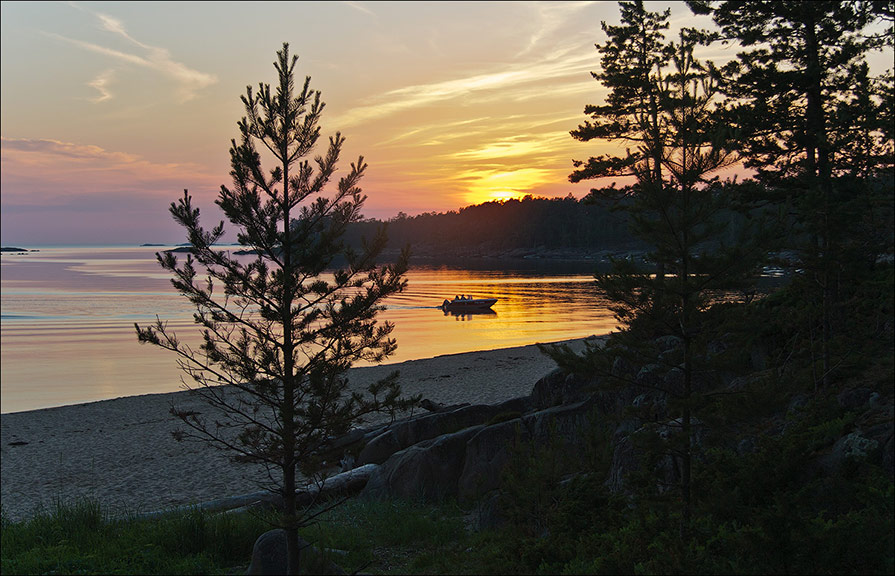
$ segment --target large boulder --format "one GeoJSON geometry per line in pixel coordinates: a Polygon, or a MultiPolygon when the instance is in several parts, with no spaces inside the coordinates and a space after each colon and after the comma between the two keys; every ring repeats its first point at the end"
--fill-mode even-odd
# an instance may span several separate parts
{"type": "Polygon", "coordinates": [[[395,453],[374,472],[361,493],[361,497],[376,498],[397,497],[438,501],[457,494],[458,478],[463,469],[466,455],[466,446],[469,439],[485,427],[480,425],[424,441],[395,453]]]}
{"type": "Polygon", "coordinates": [[[458,479],[458,494],[461,499],[475,499],[492,490],[499,488],[503,471],[512,456],[513,449],[521,443],[534,442],[541,445],[556,440],[559,446],[572,450],[582,447],[587,440],[594,414],[594,398],[590,397],[580,402],[557,406],[529,414],[519,418],[483,428],[468,441],[463,470],[458,479]]]}
{"type": "Polygon", "coordinates": [[[568,374],[557,368],[537,381],[534,386],[530,395],[532,408],[540,410],[563,404],[575,403],[582,400],[594,392],[598,384],[598,380],[574,374],[568,374]]]}
{"type": "Polygon", "coordinates": [[[520,443],[527,442],[530,438],[521,418],[519,418],[483,428],[471,438],[466,447],[466,457],[462,471],[459,476],[457,489],[459,497],[464,500],[473,500],[486,493],[499,488],[501,480],[501,473],[509,461],[512,453],[520,443]]]}
{"type": "MultiPolygon", "coordinates": [[[[276,529],[264,533],[256,541],[253,547],[251,563],[246,573],[248,575],[280,575],[287,574],[286,533],[284,529],[276,529]]],[[[300,574],[329,574],[340,575],[346,572],[328,560],[318,549],[299,537],[300,555],[300,574]]]]}

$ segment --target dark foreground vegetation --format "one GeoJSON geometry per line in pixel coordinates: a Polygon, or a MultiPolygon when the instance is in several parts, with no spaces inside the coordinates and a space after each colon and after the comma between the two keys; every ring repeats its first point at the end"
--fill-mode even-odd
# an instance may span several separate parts
{"type": "MultiPolygon", "coordinates": [[[[539,573],[544,574],[667,573],[734,574],[891,574],[895,566],[895,490],[892,483],[891,434],[887,445],[871,439],[892,423],[892,338],[871,341],[842,369],[846,374],[838,391],[816,392],[808,355],[788,324],[799,314],[798,295],[795,287],[750,306],[747,314],[755,329],[755,339],[779,343],[780,356],[766,358],[773,369],[717,414],[716,426],[724,433],[706,434],[694,479],[692,536],[686,545],[679,537],[680,506],[674,491],[658,492],[647,474],[630,484],[641,496],[611,492],[604,481],[612,467],[612,437],[595,432],[588,447],[567,458],[560,445],[519,446],[503,473],[498,522],[483,503],[424,503],[405,500],[351,499],[300,531],[302,536],[348,573],[465,574],[539,573]],[[842,444],[856,429],[866,434],[864,443],[842,444]]],[[[3,574],[244,574],[255,539],[277,521],[275,516],[259,512],[212,514],[196,510],[152,519],[110,518],[97,502],[81,502],[52,509],[25,522],[2,520],[1,567],[3,574]]],[[[868,290],[882,317],[891,317],[893,274],[889,267],[868,290]]]]}

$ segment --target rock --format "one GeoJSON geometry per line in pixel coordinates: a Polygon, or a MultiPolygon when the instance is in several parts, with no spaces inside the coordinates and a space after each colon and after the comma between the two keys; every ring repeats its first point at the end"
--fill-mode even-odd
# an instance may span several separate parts
{"type": "Polygon", "coordinates": [[[458,477],[464,468],[467,441],[485,427],[479,425],[419,443],[395,453],[374,472],[361,493],[361,497],[376,498],[395,497],[412,498],[422,498],[428,501],[438,501],[457,494],[458,477]]]}
{"type": "Polygon", "coordinates": [[[659,352],[663,353],[682,348],[682,339],[673,335],[667,335],[656,338],[654,341],[659,352]]]}
{"type": "Polygon", "coordinates": [[[583,445],[590,423],[590,416],[594,413],[595,403],[593,397],[581,402],[558,406],[526,415],[521,418],[486,427],[470,439],[466,448],[466,457],[463,469],[458,480],[458,494],[461,499],[473,500],[499,487],[503,471],[517,445],[526,442],[546,443],[552,439],[558,440],[561,445],[570,449],[583,445]]]}
{"type": "MultiPolygon", "coordinates": [[[[276,529],[264,533],[256,541],[253,547],[251,563],[246,573],[248,575],[278,575],[287,574],[286,541],[286,532],[282,529],[276,529]]],[[[343,570],[333,563],[328,561],[318,549],[299,537],[300,555],[300,574],[346,574],[343,570]]]]}
{"type": "Polygon", "coordinates": [[[870,402],[871,396],[875,393],[871,389],[863,387],[844,390],[837,395],[837,400],[840,406],[846,409],[855,410],[865,407],[870,402]]]}
{"type": "Polygon", "coordinates": [[[640,461],[634,447],[633,443],[629,434],[621,434],[614,444],[612,462],[606,484],[611,491],[615,493],[623,493],[625,489],[625,479],[632,472],[640,469],[640,461]]]}
{"type": "Polygon", "coordinates": [[[340,460],[340,473],[348,472],[356,467],[356,458],[352,455],[346,452],[340,460]]]}
{"type": "Polygon", "coordinates": [[[630,362],[621,356],[616,356],[612,364],[611,372],[613,376],[622,377],[632,377],[637,373],[637,368],[630,362]]]}
{"type": "Polygon", "coordinates": [[[355,457],[360,448],[371,439],[379,435],[386,429],[386,425],[379,425],[369,428],[354,428],[345,434],[337,437],[330,438],[321,450],[321,457],[327,461],[341,461],[347,456],[355,457]]]}
{"type": "Polygon", "coordinates": [[[648,406],[652,404],[652,400],[648,394],[644,393],[645,394],[639,394],[632,402],[632,406],[638,408],[642,408],[648,406]]]}
{"type": "Polygon", "coordinates": [[[477,500],[474,511],[468,517],[472,528],[477,531],[488,530],[492,530],[499,527],[504,524],[506,520],[501,510],[500,501],[501,495],[498,490],[494,490],[477,500]]]}
{"type": "Polygon", "coordinates": [[[518,444],[530,440],[521,418],[508,421],[484,428],[469,441],[466,447],[466,456],[463,469],[458,479],[458,496],[463,500],[474,500],[486,493],[499,488],[503,469],[509,461],[512,452],[518,444]]]}
{"type": "Polygon", "coordinates": [[[329,450],[334,450],[343,449],[346,447],[361,441],[369,431],[361,428],[353,428],[347,433],[341,436],[329,440],[326,447],[329,450]]]}
{"type": "MultiPolygon", "coordinates": [[[[681,419],[672,419],[664,422],[647,422],[637,426],[637,420],[626,420],[616,430],[613,440],[613,457],[606,485],[613,493],[626,493],[626,479],[633,472],[641,470],[644,453],[637,448],[635,437],[639,435],[652,435],[666,442],[682,432],[681,419]]],[[[671,487],[680,485],[682,465],[680,457],[667,454],[655,461],[655,473],[658,477],[658,488],[660,493],[671,487]]],[[[703,443],[703,425],[697,418],[691,418],[691,445],[694,456],[701,450],[703,443]]]]}
{"type": "Polygon", "coordinates": [[[772,370],[765,370],[760,372],[756,372],[740,376],[730,378],[725,387],[728,392],[742,392],[747,390],[754,386],[758,385],[767,380],[777,378],[772,370]]]}
{"type": "MultiPolygon", "coordinates": [[[[246,573],[248,575],[264,575],[287,574],[286,547],[287,549],[285,530],[278,529],[266,532],[258,537],[253,547],[251,563],[246,573]]],[[[306,542],[300,539],[300,546],[306,546],[306,542]]]]}
{"type": "Polygon", "coordinates": [[[645,364],[638,372],[635,378],[636,383],[640,386],[652,389],[661,389],[664,383],[666,372],[662,367],[657,364],[645,364]]]}
{"type": "Polygon", "coordinates": [[[828,471],[832,471],[838,469],[846,460],[853,459],[865,459],[867,455],[878,447],[879,443],[875,440],[867,438],[859,431],[856,431],[840,438],[833,446],[829,454],[823,457],[820,461],[821,466],[828,471]]]}
{"type": "Polygon", "coordinates": [[[567,374],[557,368],[536,382],[530,394],[532,409],[544,409],[559,405],[577,402],[590,395],[597,388],[598,380],[587,378],[573,374],[567,374]]]}
{"type": "Polygon", "coordinates": [[[593,398],[589,397],[587,399],[571,404],[565,404],[530,414],[523,417],[523,423],[534,441],[547,442],[553,433],[565,443],[572,446],[581,446],[589,427],[590,417],[593,413],[594,403],[593,398]]]}
{"type": "Polygon", "coordinates": [[[450,411],[469,405],[469,403],[463,403],[451,405],[446,405],[443,403],[436,403],[428,399],[424,399],[419,402],[420,407],[430,412],[439,412],[450,411]]]}
{"type": "Polygon", "coordinates": [[[394,429],[390,429],[385,431],[368,442],[366,446],[362,449],[355,462],[362,464],[369,463],[375,463],[380,464],[384,462],[393,454],[404,448],[401,444],[394,429]]]}
{"type": "Polygon", "coordinates": [[[527,413],[537,408],[531,396],[524,396],[504,401],[498,404],[494,405],[495,411],[495,416],[505,413],[512,412],[516,412],[527,413]]]}
{"type": "Polygon", "coordinates": [[[561,394],[560,390],[564,383],[567,374],[557,367],[552,371],[538,380],[535,384],[530,395],[535,406],[542,408],[555,405],[561,401],[561,394]]]}
{"type": "Polygon", "coordinates": [[[495,405],[467,405],[448,411],[431,413],[415,418],[396,422],[381,434],[368,442],[358,456],[357,463],[361,465],[369,463],[382,463],[395,453],[406,448],[441,435],[456,432],[465,428],[488,423],[493,417],[509,412],[524,412],[530,408],[531,401],[526,397],[509,400],[495,405]]]}
{"type": "Polygon", "coordinates": [[[706,355],[708,358],[712,358],[722,354],[728,350],[729,346],[725,339],[730,337],[726,334],[718,339],[714,339],[709,342],[706,347],[706,355]]]}
{"type": "Polygon", "coordinates": [[[866,457],[868,453],[874,450],[878,447],[877,441],[865,437],[859,432],[853,432],[838,441],[834,447],[834,451],[839,450],[847,458],[862,458],[866,457]]]}
{"type": "Polygon", "coordinates": [[[685,374],[682,367],[675,366],[668,370],[663,377],[663,389],[672,395],[683,395],[685,388],[685,374]]]}
{"type": "Polygon", "coordinates": [[[442,411],[445,406],[443,403],[435,403],[428,399],[423,399],[419,402],[419,406],[424,409],[431,412],[437,412],[442,411]]]}

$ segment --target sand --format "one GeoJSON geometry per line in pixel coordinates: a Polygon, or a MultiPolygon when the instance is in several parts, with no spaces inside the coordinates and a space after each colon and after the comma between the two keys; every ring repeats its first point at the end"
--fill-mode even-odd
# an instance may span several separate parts
{"type": "MultiPolygon", "coordinates": [[[[51,509],[55,501],[72,502],[85,497],[101,501],[112,513],[130,512],[143,513],[257,492],[267,473],[258,465],[231,462],[231,454],[199,442],[176,442],[171,433],[182,424],[168,412],[173,402],[179,409],[208,411],[206,404],[184,392],[129,397],[55,408],[0,415],[0,500],[4,516],[14,520],[26,518],[41,507],[51,509]]],[[[348,376],[352,387],[362,388],[393,370],[400,369],[402,390],[409,395],[420,394],[436,403],[493,403],[529,394],[535,382],[556,366],[533,345],[497,350],[448,355],[393,365],[353,368],[348,376]]]]}

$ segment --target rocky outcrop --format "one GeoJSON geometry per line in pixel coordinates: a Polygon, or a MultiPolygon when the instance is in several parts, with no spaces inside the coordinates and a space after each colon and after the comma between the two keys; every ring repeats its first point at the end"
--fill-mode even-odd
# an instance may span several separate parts
{"type": "Polygon", "coordinates": [[[494,418],[509,413],[523,413],[529,410],[531,402],[528,397],[524,397],[510,400],[496,405],[470,405],[446,411],[435,412],[404,421],[396,422],[368,442],[360,452],[356,461],[358,465],[373,463],[379,464],[384,462],[395,453],[406,448],[442,435],[459,431],[469,427],[487,423],[494,418]]]}
{"type": "Polygon", "coordinates": [[[466,445],[470,438],[486,427],[478,425],[415,444],[394,454],[372,474],[360,496],[377,498],[390,497],[419,498],[430,501],[439,501],[445,498],[457,495],[458,479],[463,469],[466,453],[466,445]]]}
{"type": "Polygon", "coordinates": [[[484,428],[471,438],[467,444],[463,470],[458,479],[458,495],[463,499],[475,499],[492,490],[499,488],[502,474],[511,457],[514,447],[524,443],[533,443],[539,446],[554,441],[560,448],[573,449],[582,445],[589,426],[595,403],[591,397],[578,403],[562,405],[531,413],[520,418],[484,428]]]}
{"type": "Polygon", "coordinates": [[[454,496],[467,500],[472,500],[499,487],[503,470],[511,458],[514,448],[523,443],[545,444],[549,441],[566,448],[573,449],[585,441],[595,403],[592,397],[580,402],[552,407],[488,425],[480,424],[415,444],[392,455],[371,476],[361,495],[369,497],[411,497],[435,501],[454,496]]]}
{"type": "MultiPolygon", "coordinates": [[[[644,465],[637,435],[645,435],[672,443],[683,427],[670,406],[682,392],[683,372],[671,362],[681,343],[674,337],[657,339],[654,347],[669,361],[636,366],[620,358],[612,366],[613,375],[629,381],[630,385],[606,389],[598,379],[571,375],[555,370],[534,384],[531,395],[495,405],[430,406],[430,413],[394,423],[376,433],[368,432],[357,461],[362,464],[380,463],[361,494],[365,497],[420,498],[434,502],[453,496],[465,501],[487,502],[488,518],[500,518],[497,503],[505,470],[521,445],[546,446],[572,454],[583,451],[597,435],[608,440],[612,463],[604,484],[614,492],[625,493],[627,477],[644,465]]],[[[818,457],[821,470],[835,470],[847,459],[868,459],[879,462],[891,472],[894,459],[891,408],[870,390],[856,389],[838,394],[839,406],[881,415],[865,418],[871,424],[845,435],[818,457]]],[[[725,394],[748,394],[750,389],[764,386],[766,379],[779,377],[770,369],[735,378],[715,378],[715,383],[725,394]]],[[[681,484],[682,462],[677,456],[665,455],[651,459],[659,489],[681,484]]],[[[800,418],[810,397],[794,397],[789,407],[770,417],[773,427],[764,429],[764,434],[786,434],[786,422],[800,418]]],[[[745,429],[743,435],[731,434],[728,445],[739,454],[748,455],[759,449],[753,431],[745,429]]],[[[689,441],[697,459],[711,430],[694,416],[689,441]]],[[[728,352],[720,343],[715,347],[717,355],[728,352]]]]}

